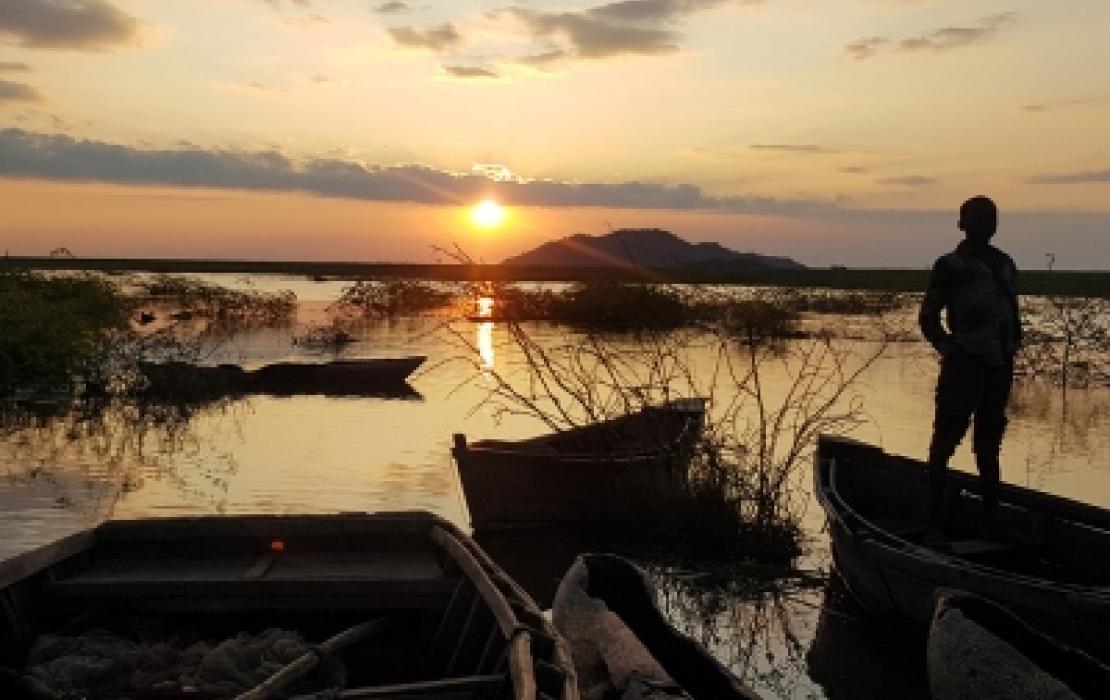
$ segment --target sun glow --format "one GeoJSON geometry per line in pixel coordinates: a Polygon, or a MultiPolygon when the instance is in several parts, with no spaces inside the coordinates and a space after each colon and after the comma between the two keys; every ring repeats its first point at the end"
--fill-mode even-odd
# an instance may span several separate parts
{"type": "Polygon", "coordinates": [[[472,208],[470,213],[470,217],[473,223],[480,228],[491,229],[500,225],[506,218],[506,209],[492,199],[484,199],[472,208]]]}

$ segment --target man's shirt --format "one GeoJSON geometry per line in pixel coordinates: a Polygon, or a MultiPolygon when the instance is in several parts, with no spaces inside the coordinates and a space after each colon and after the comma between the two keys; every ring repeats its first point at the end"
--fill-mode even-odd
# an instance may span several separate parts
{"type": "Polygon", "coordinates": [[[993,246],[976,247],[965,240],[953,251],[938,258],[932,270],[927,291],[920,310],[919,321],[924,336],[943,357],[956,348],[995,367],[1010,362],[1020,345],[1022,334],[1016,291],[1016,266],[1008,255],[993,246]],[[946,315],[947,330],[941,322],[942,309],[946,315]]]}

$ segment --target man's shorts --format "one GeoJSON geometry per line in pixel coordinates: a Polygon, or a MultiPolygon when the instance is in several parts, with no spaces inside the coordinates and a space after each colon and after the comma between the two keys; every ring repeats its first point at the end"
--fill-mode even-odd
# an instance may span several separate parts
{"type": "Polygon", "coordinates": [[[931,454],[947,458],[951,456],[963,438],[974,415],[973,451],[977,454],[997,457],[1007,422],[1005,413],[1013,379],[1013,361],[1000,366],[990,366],[983,360],[957,348],[942,360],[936,391],[936,407],[931,454]]]}

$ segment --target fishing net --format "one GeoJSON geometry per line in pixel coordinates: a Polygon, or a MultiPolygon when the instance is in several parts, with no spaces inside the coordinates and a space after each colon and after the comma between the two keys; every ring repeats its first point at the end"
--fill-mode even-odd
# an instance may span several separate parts
{"type": "Polygon", "coordinates": [[[25,672],[28,683],[59,698],[110,698],[124,700],[130,697],[147,697],[154,693],[159,697],[223,698],[236,695],[254,687],[309,650],[309,646],[299,633],[276,629],[268,629],[257,634],[242,633],[220,642],[170,640],[138,643],[103,630],[91,630],[77,636],[42,635],[28,654],[25,672]]]}

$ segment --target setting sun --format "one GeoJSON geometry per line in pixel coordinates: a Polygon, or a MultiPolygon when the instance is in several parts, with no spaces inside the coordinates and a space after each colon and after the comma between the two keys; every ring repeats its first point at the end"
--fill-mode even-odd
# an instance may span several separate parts
{"type": "Polygon", "coordinates": [[[473,223],[481,228],[493,228],[498,226],[503,222],[506,217],[506,213],[505,208],[492,199],[485,199],[473,207],[470,214],[471,219],[473,223]]]}

